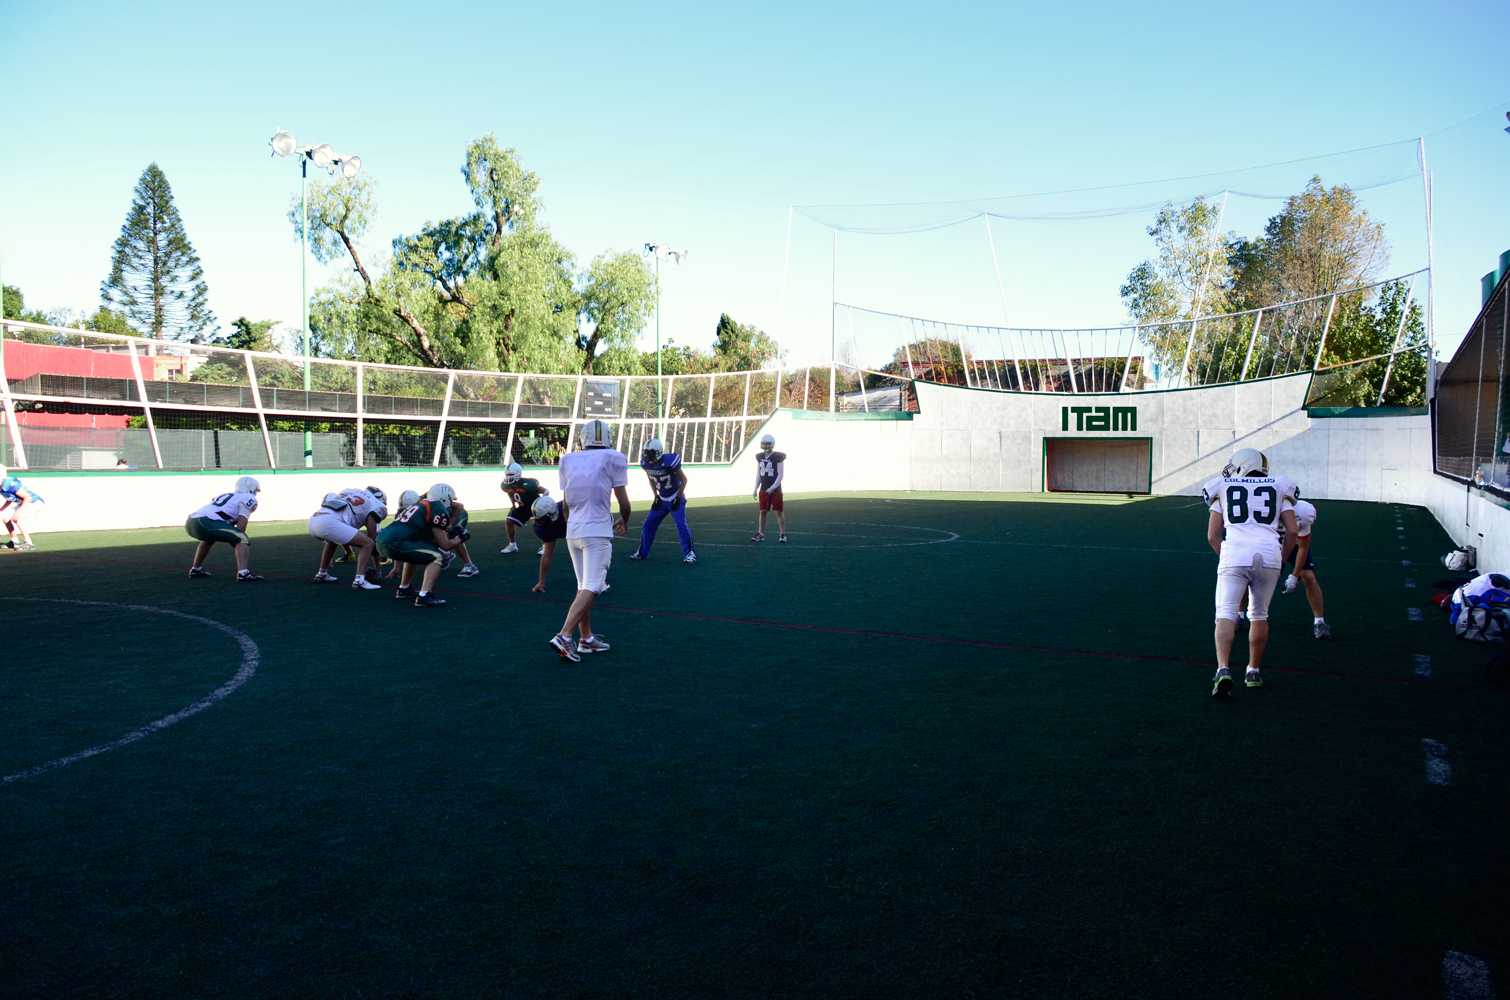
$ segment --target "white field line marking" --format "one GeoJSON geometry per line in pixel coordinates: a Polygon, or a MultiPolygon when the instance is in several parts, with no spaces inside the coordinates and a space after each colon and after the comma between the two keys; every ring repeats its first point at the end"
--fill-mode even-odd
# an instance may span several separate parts
{"type": "Polygon", "coordinates": [[[1431,676],[1430,656],[1427,654],[1415,654],[1415,674],[1423,677],[1427,677],[1431,676]]]}
{"type": "Polygon", "coordinates": [[[230,679],[199,701],[116,739],[1,778],[0,785],[31,777],[121,747],[166,728],[207,708],[229,696],[253,676],[260,661],[260,650],[251,638],[234,628],[213,620],[172,610],[112,602],[16,597],[6,597],[2,600],[65,604],[80,606],[107,607],[169,615],[215,628],[235,639],[242,649],[242,665],[230,679]]]}
{"type": "Polygon", "coordinates": [[[1438,741],[1430,739],[1422,739],[1425,752],[1425,765],[1428,782],[1436,785],[1449,786],[1453,783],[1451,767],[1447,759],[1447,749],[1446,745],[1438,741]]]}
{"type": "Polygon", "coordinates": [[[1487,963],[1476,957],[1453,951],[1447,951],[1443,961],[1443,979],[1447,1000],[1494,1000],[1487,963]]]}
{"type": "Polygon", "coordinates": [[[1410,621],[1424,621],[1422,610],[1419,608],[1412,607],[1407,609],[1407,619],[1410,621]]]}
{"type": "MultiPolygon", "coordinates": [[[[953,542],[960,539],[960,534],[942,529],[916,526],[862,522],[804,521],[803,524],[833,524],[867,526],[896,530],[906,530],[935,533],[946,537],[922,538],[910,541],[877,542],[872,544],[857,544],[833,546],[794,545],[798,548],[827,548],[860,549],[887,547],[913,547],[953,542]]],[[[815,537],[873,539],[881,536],[873,534],[861,534],[801,531],[787,532],[800,538],[815,537]]],[[[726,543],[694,542],[694,548],[709,547],[746,547],[752,543],[744,542],[726,543]]],[[[704,532],[742,533],[748,529],[724,526],[697,529],[699,533],[704,532]]],[[[627,535],[616,539],[620,541],[633,541],[638,545],[638,536],[627,535]]]]}
{"type": "Polygon", "coordinates": [[[1404,583],[1404,587],[1407,589],[1415,589],[1417,585],[1414,578],[1405,578],[1404,583]]]}

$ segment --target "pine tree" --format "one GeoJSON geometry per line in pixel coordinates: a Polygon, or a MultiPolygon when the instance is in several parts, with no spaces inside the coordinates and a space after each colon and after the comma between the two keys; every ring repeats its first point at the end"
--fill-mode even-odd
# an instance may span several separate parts
{"type": "Polygon", "coordinates": [[[133,202],[114,247],[110,275],[100,286],[103,304],[124,314],[133,328],[154,337],[183,339],[215,328],[215,319],[207,305],[207,288],[200,263],[188,239],[165,175],[154,161],[144,171],[135,188],[133,202]]]}

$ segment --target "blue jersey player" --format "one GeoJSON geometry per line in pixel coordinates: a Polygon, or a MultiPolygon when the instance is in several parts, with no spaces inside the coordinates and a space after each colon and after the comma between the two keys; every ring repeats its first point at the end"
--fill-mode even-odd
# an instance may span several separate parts
{"type": "Polygon", "coordinates": [[[685,517],[685,495],[688,479],[677,453],[666,453],[660,439],[651,439],[642,452],[641,466],[648,478],[655,498],[642,526],[641,541],[638,549],[630,558],[638,560],[646,559],[660,524],[669,513],[674,518],[683,555],[683,562],[689,564],[697,562],[692,536],[685,517]]]}
{"type": "Polygon", "coordinates": [[[9,533],[10,539],[9,544],[12,549],[19,551],[35,549],[35,545],[22,522],[23,518],[33,515],[43,508],[44,501],[40,496],[23,485],[20,479],[5,474],[5,470],[0,468],[0,517],[9,533]],[[21,539],[17,543],[18,532],[21,539]]]}

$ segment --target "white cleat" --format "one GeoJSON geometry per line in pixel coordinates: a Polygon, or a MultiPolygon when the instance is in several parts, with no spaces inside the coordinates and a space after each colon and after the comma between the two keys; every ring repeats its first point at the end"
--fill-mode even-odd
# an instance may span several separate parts
{"type": "Polygon", "coordinates": [[[697,562],[698,558],[695,552],[687,554],[682,561],[686,564],[692,564],[697,562]]]}
{"type": "Polygon", "coordinates": [[[380,585],[367,581],[364,576],[357,576],[352,583],[352,589],[370,591],[382,589],[380,585]]]}
{"type": "Polygon", "coordinates": [[[338,578],[325,570],[319,570],[314,578],[314,582],[338,582],[338,578]]]}
{"type": "Polygon", "coordinates": [[[501,554],[511,554],[516,553],[519,551],[517,543],[510,542],[504,549],[500,550],[501,554]]]}

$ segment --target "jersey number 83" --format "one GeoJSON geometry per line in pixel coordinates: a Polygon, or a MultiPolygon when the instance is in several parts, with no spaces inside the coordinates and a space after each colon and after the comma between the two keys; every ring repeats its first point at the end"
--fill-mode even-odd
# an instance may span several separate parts
{"type": "Polygon", "coordinates": [[[1263,507],[1250,506],[1250,496],[1248,488],[1240,485],[1229,485],[1226,491],[1226,514],[1228,523],[1239,524],[1247,522],[1251,514],[1254,521],[1266,525],[1274,523],[1277,515],[1277,491],[1273,486],[1263,485],[1252,490],[1252,498],[1257,501],[1263,501],[1263,507]]]}

